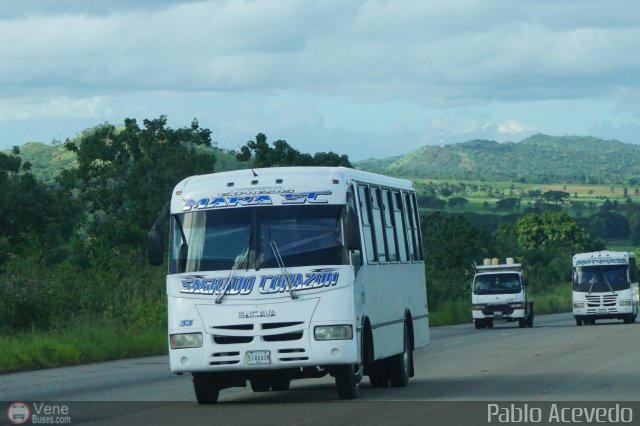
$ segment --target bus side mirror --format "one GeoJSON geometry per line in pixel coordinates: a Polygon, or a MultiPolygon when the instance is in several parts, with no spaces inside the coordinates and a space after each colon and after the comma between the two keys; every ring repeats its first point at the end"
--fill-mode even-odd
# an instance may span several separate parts
{"type": "Polygon", "coordinates": [[[359,220],[355,206],[355,200],[352,193],[348,191],[347,196],[347,208],[345,224],[345,242],[348,250],[361,250],[359,227],[359,220]]]}
{"type": "Polygon", "coordinates": [[[162,265],[164,256],[164,236],[161,227],[169,212],[170,207],[170,203],[167,202],[164,206],[160,214],[148,235],[148,242],[147,246],[148,252],[148,263],[153,266],[158,266],[162,265]]]}
{"type": "Polygon", "coordinates": [[[154,266],[158,266],[162,265],[164,256],[164,238],[162,230],[158,228],[154,227],[148,234],[148,261],[150,265],[154,266]]]}
{"type": "Polygon", "coordinates": [[[346,224],[346,228],[345,233],[347,249],[350,250],[360,250],[360,237],[358,225],[358,218],[354,213],[353,215],[349,214],[347,218],[346,224]]]}
{"type": "Polygon", "coordinates": [[[528,278],[524,277],[523,280],[523,284],[526,288],[529,284],[529,282],[528,278]]]}

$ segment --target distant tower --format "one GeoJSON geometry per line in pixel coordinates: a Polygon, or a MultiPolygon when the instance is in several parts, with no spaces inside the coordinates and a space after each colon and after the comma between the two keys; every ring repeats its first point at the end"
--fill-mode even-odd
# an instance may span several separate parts
{"type": "Polygon", "coordinates": [[[440,122],[440,146],[443,147],[444,147],[444,143],[443,128],[443,120],[441,117],[440,122]]]}

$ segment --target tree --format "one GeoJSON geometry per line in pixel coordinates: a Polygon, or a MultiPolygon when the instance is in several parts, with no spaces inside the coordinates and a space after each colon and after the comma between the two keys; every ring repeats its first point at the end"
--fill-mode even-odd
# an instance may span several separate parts
{"type": "Polygon", "coordinates": [[[77,214],[71,201],[64,198],[64,194],[57,189],[48,187],[34,178],[30,171],[30,166],[28,162],[23,163],[19,156],[20,152],[18,148],[14,147],[11,155],[0,154],[0,186],[3,192],[0,198],[0,266],[8,258],[14,255],[36,251],[49,260],[56,255],[55,251],[62,242],[70,237],[73,226],[73,221],[77,214]]]}
{"type": "Polygon", "coordinates": [[[519,206],[520,202],[521,201],[517,198],[503,198],[505,199],[498,200],[496,203],[496,208],[499,210],[509,211],[513,211],[515,208],[519,206]]]}
{"type": "Polygon", "coordinates": [[[578,225],[566,212],[557,212],[545,211],[539,214],[528,214],[520,218],[513,224],[502,225],[494,235],[496,239],[498,251],[504,256],[518,257],[523,263],[534,289],[542,289],[560,282],[570,275],[572,255],[578,252],[600,250],[605,247],[601,242],[593,240],[586,230],[578,225]]]}
{"type": "Polygon", "coordinates": [[[558,204],[563,204],[570,196],[569,192],[561,191],[554,191],[550,190],[543,193],[541,196],[546,202],[558,204]]]}
{"type": "Polygon", "coordinates": [[[515,234],[519,246],[525,250],[540,249],[544,250],[549,248],[569,245],[577,251],[583,251],[592,245],[592,241],[587,231],[577,225],[577,224],[569,215],[564,212],[555,212],[545,211],[539,215],[529,214],[522,217],[515,223],[515,234]]]}
{"type": "Polygon", "coordinates": [[[626,218],[626,217],[618,213],[611,211],[600,211],[589,217],[589,231],[593,236],[608,239],[628,238],[631,232],[629,221],[626,218]]]}
{"type": "Polygon", "coordinates": [[[460,298],[467,295],[468,287],[467,285],[474,272],[474,262],[480,262],[491,251],[493,246],[491,238],[483,229],[472,226],[462,215],[446,216],[439,212],[435,212],[421,218],[423,237],[426,252],[425,263],[430,299],[434,304],[444,300],[460,298]]]}
{"type": "Polygon", "coordinates": [[[65,148],[77,154],[78,168],[61,175],[59,181],[65,184],[70,192],[78,190],[80,194],[80,201],[85,204],[90,232],[109,234],[105,240],[114,245],[121,244],[140,245],[162,207],[170,198],[172,189],[179,181],[191,175],[213,172],[216,159],[213,154],[202,152],[200,147],[211,147],[211,131],[199,127],[197,120],[193,120],[190,127],[175,130],[167,127],[166,115],[156,119],[143,121],[144,127],[139,127],[135,119],[126,119],[122,128],[107,124],[95,128],[84,136],[79,143],[66,141],[65,148]]]}
{"type": "Polygon", "coordinates": [[[449,207],[454,208],[462,208],[468,204],[468,200],[466,198],[460,197],[451,197],[448,201],[448,203],[449,207]]]}
{"type": "Polygon", "coordinates": [[[266,135],[262,133],[258,133],[254,141],[248,141],[240,150],[236,157],[239,161],[251,163],[252,167],[258,168],[269,167],[294,166],[334,166],[353,167],[349,161],[346,155],[339,155],[333,152],[319,152],[312,156],[309,154],[303,154],[289,145],[285,140],[277,140],[273,143],[273,147],[269,146],[266,135]]]}

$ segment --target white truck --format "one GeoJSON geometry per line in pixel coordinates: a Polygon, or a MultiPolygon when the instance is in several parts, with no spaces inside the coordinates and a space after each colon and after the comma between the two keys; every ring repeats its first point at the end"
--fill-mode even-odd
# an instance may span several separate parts
{"type": "Polygon", "coordinates": [[[514,262],[513,258],[507,258],[505,264],[499,264],[498,258],[484,260],[482,265],[477,265],[472,287],[472,312],[475,329],[488,328],[493,328],[494,322],[498,321],[507,322],[518,322],[520,328],[532,327],[534,316],[534,302],[527,299],[525,291],[527,281],[522,272],[522,265],[514,262]]]}
{"type": "Polygon", "coordinates": [[[596,319],[621,319],[626,323],[635,322],[638,312],[639,303],[638,284],[638,274],[635,254],[626,252],[600,251],[601,252],[580,253],[573,256],[573,313],[578,327],[583,324],[595,324],[596,319]]]}

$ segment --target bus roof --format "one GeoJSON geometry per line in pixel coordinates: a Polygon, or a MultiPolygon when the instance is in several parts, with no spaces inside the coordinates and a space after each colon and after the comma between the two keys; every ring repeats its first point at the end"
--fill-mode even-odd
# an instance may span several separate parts
{"type": "Polygon", "coordinates": [[[379,185],[396,187],[407,190],[414,190],[413,185],[410,181],[343,167],[274,167],[272,168],[262,168],[254,169],[255,176],[251,169],[239,170],[192,176],[185,179],[177,185],[176,189],[182,185],[182,190],[203,185],[212,188],[228,190],[228,184],[233,183],[233,187],[270,186],[279,184],[300,185],[314,185],[320,182],[329,183],[331,179],[337,179],[343,181],[360,181],[379,185]],[[276,182],[279,178],[282,182],[276,182]]]}
{"type": "Polygon", "coordinates": [[[635,259],[635,254],[632,252],[610,251],[607,250],[603,251],[574,254],[573,258],[573,266],[587,266],[592,265],[615,264],[628,264],[630,259],[635,259]]]}
{"type": "Polygon", "coordinates": [[[172,198],[171,212],[186,210],[185,206],[190,203],[194,206],[209,199],[205,204],[214,203],[220,197],[259,196],[269,197],[273,195],[309,191],[328,191],[332,198],[332,202],[336,202],[338,194],[342,193],[342,199],[349,183],[354,182],[359,182],[396,188],[408,191],[416,191],[411,181],[386,176],[342,167],[275,167],[269,168],[248,169],[192,176],[185,179],[176,185],[172,198]]]}

